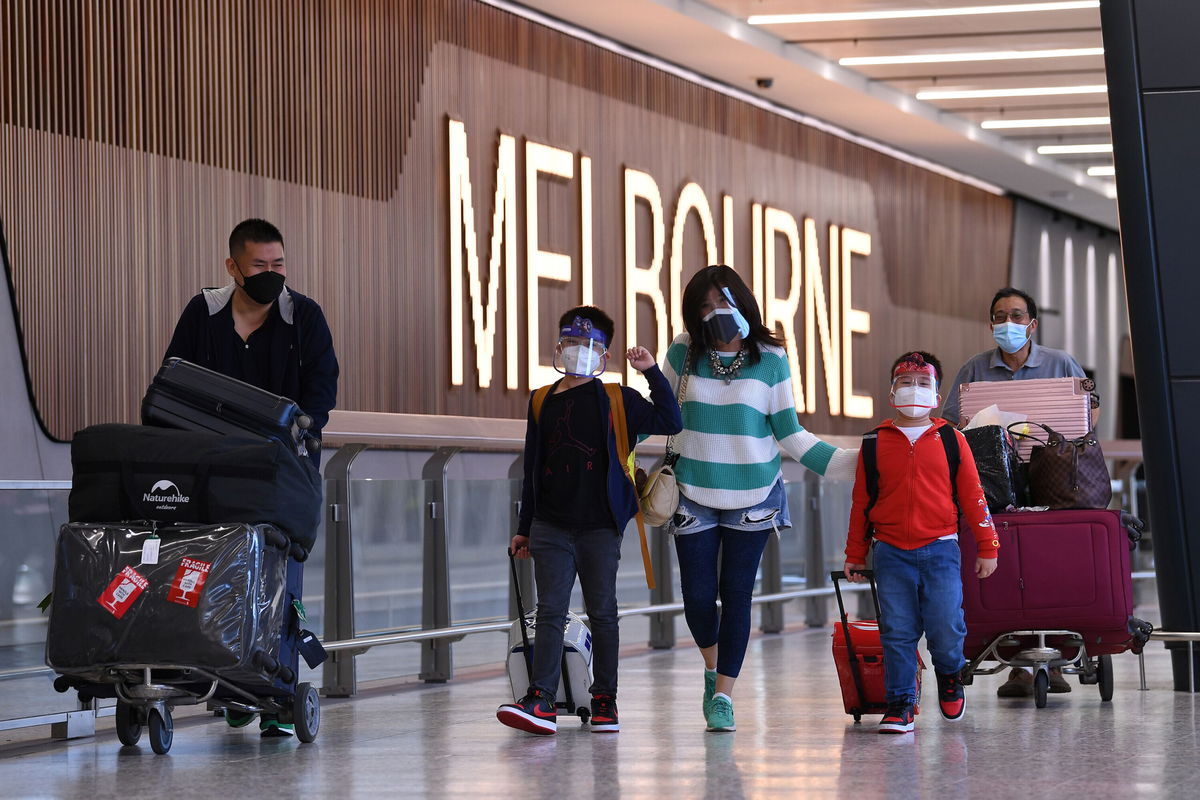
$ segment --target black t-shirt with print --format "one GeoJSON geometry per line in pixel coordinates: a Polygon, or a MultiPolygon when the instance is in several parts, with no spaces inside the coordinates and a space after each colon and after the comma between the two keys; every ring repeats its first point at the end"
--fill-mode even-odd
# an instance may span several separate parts
{"type": "Polygon", "coordinates": [[[546,397],[539,415],[542,453],[542,464],[535,518],[552,524],[573,527],[611,527],[614,523],[607,499],[607,420],[601,418],[596,388],[590,381],[583,385],[546,397]]]}

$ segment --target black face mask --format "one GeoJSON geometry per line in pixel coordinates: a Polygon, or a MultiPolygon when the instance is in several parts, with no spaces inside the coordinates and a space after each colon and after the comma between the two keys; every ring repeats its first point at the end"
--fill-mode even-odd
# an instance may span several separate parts
{"type": "Polygon", "coordinates": [[[706,337],[708,346],[715,346],[719,343],[727,343],[732,341],[740,335],[745,336],[739,325],[738,319],[739,313],[734,309],[716,309],[702,320],[702,329],[706,337]]]}
{"type": "Polygon", "coordinates": [[[243,282],[242,287],[248,296],[255,302],[261,305],[269,305],[277,299],[282,291],[285,281],[285,275],[270,270],[247,276],[243,274],[243,282]]]}

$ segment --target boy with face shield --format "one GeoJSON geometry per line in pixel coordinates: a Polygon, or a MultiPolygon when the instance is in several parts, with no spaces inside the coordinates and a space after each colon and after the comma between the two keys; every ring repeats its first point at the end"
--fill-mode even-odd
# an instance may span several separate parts
{"type": "Polygon", "coordinates": [[[637,512],[637,498],[626,468],[619,460],[612,405],[616,397],[623,404],[630,452],[640,435],[677,433],[683,425],[673,390],[647,349],[636,345],[624,353],[630,364],[644,375],[650,387],[650,402],[628,386],[607,388],[597,377],[604,372],[615,324],[602,310],[586,305],[567,311],[560,320],[560,334],[553,363],[564,378],[531,394],[524,454],[524,477],[520,518],[510,549],[517,558],[533,557],[537,594],[537,639],[533,654],[531,684],[521,701],[500,706],[496,716],[503,724],[531,733],[545,735],[556,733],[555,697],[560,679],[564,625],[576,574],[580,582],[593,639],[593,672],[590,726],[593,732],[619,731],[616,701],[618,647],[616,576],[624,528],[637,512]]]}
{"type": "Polygon", "coordinates": [[[868,551],[873,544],[874,566],[881,610],[880,635],[883,650],[888,709],[879,726],[880,733],[905,733],[913,730],[916,698],[917,643],[925,634],[937,679],[939,708],[945,720],[958,721],[965,712],[965,698],[959,674],[964,665],[963,646],[966,629],[963,615],[958,530],[971,532],[979,548],[974,571],[981,580],[995,571],[999,544],[970,450],[963,435],[943,419],[929,417],[940,401],[938,390],[942,375],[939,361],[927,352],[909,352],[893,363],[890,401],[897,414],[864,437],[855,482],[844,569],[849,581],[862,582],[868,551]]]}

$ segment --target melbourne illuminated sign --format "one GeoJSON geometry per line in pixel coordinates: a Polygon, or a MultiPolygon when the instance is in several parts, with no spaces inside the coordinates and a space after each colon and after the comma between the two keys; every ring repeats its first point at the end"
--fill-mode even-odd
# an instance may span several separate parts
{"type": "MultiPolygon", "coordinates": [[[[520,389],[518,249],[524,260],[525,319],[528,344],[524,362],[531,389],[559,378],[540,349],[538,291],[543,282],[570,283],[575,272],[573,256],[542,249],[539,243],[538,176],[543,173],[577,185],[580,201],[579,304],[593,303],[592,158],[535,141],[524,141],[524,195],[517,181],[517,138],[506,134],[499,135],[486,279],[482,276],[465,124],[452,118],[448,122],[451,383],[457,387],[466,383],[465,315],[469,314],[473,336],[474,371],[480,388],[492,386],[502,293],[505,324],[504,379],[506,390],[520,389]],[[525,200],[525,241],[518,241],[516,207],[525,200]]],[[[853,335],[870,333],[870,313],[851,307],[854,258],[871,255],[871,235],[843,225],[829,225],[825,233],[829,283],[826,287],[817,223],[808,217],[799,221],[788,211],[753,201],[751,211],[751,288],[762,309],[764,324],[785,337],[797,409],[801,413],[816,411],[819,382],[831,415],[864,418],[874,417],[872,397],[853,393],[853,335]],[[787,281],[777,286],[775,265],[780,254],[789,266],[787,281]],[[824,370],[817,374],[818,347],[824,370]],[[775,251],[782,241],[787,252],[775,251]]],[[[627,342],[639,342],[636,313],[639,296],[650,301],[656,328],[655,356],[661,364],[671,339],[684,331],[681,308],[684,232],[690,220],[699,225],[708,263],[734,264],[734,197],[721,195],[720,258],[715,217],[705,191],[697,183],[686,183],[668,210],[656,180],[646,171],[622,169],[624,281],[624,323],[627,342]],[[650,263],[638,263],[638,203],[649,209],[650,263]],[[669,294],[663,293],[662,269],[666,268],[669,294]]],[[[637,384],[636,372],[626,365],[625,381],[637,384]]]]}

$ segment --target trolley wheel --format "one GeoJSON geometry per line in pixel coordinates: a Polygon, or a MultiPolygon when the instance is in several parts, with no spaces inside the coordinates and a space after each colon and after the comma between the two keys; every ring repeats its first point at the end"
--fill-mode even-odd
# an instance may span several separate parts
{"type": "Polygon", "coordinates": [[[169,709],[164,708],[160,711],[156,708],[150,708],[147,714],[150,744],[154,752],[158,754],[166,754],[170,749],[173,739],[173,724],[169,709]]]}
{"type": "Polygon", "coordinates": [[[1098,681],[1100,694],[1102,702],[1110,702],[1112,698],[1114,689],[1114,679],[1111,655],[1103,655],[1098,658],[1097,665],[1098,681]]]}
{"type": "Polygon", "coordinates": [[[317,738],[320,722],[320,708],[318,690],[309,683],[305,682],[297,686],[293,702],[293,720],[296,735],[300,742],[311,743],[317,738]]]}
{"type": "Polygon", "coordinates": [[[136,706],[123,702],[118,702],[115,711],[115,725],[119,741],[125,746],[133,746],[138,744],[142,730],[142,720],[140,711],[136,706]]]}
{"type": "Polygon", "coordinates": [[[1040,709],[1046,707],[1047,701],[1049,679],[1047,670],[1038,670],[1034,677],[1033,688],[1034,692],[1035,706],[1040,709]]]}

